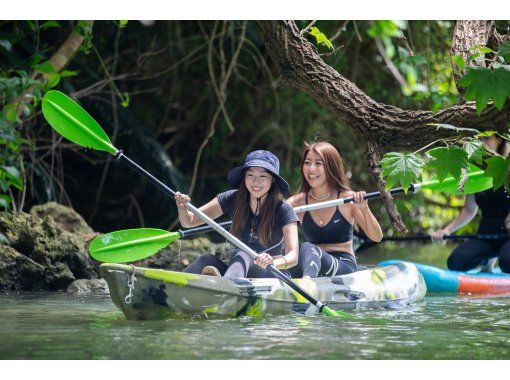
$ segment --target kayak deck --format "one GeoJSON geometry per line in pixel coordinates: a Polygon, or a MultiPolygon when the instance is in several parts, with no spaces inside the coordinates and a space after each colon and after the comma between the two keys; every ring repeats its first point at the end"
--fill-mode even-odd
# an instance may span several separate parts
{"type": "Polygon", "coordinates": [[[382,266],[389,265],[394,265],[398,263],[411,263],[415,265],[422,275],[426,283],[428,292],[435,293],[447,292],[451,293],[468,294],[510,294],[510,274],[501,273],[472,272],[474,271],[464,272],[453,271],[428,265],[398,260],[389,260],[378,264],[382,266]]]}
{"type": "MultiPolygon", "coordinates": [[[[107,281],[113,302],[129,320],[157,320],[166,319],[179,314],[190,315],[252,316],[275,315],[296,312],[304,314],[317,313],[317,308],[309,303],[299,294],[277,279],[269,278],[234,279],[139,267],[120,264],[102,264],[100,268],[101,274],[107,281]],[[128,280],[135,284],[131,287],[128,286],[128,280]],[[133,273],[136,280],[132,281],[133,273]]],[[[364,307],[395,307],[405,305],[422,300],[426,292],[425,282],[413,264],[401,263],[393,266],[373,268],[340,276],[309,279],[293,279],[296,283],[318,299],[326,301],[329,307],[337,310],[364,307]]]]}

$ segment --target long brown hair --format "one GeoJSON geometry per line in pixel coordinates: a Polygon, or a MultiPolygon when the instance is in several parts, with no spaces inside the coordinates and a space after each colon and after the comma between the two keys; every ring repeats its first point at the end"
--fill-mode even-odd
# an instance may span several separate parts
{"type": "Polygon", "coordinates": [[[344,163],[337,149],[330,143],[323,141],[316,141],[318,142],[309,143],[305,142],[304,149],[302,154],[301,169],[301,183],[299,193],[305,193],[309,192],[311,188],[306,179],[303,172],[303,166],[309,152],[312,151],[320,156],[324,164],[324,168],[328,184],[331,189],[335,189],[341,191],[346,191],[351,190],[348,179],[345,173],[344,163]]]}
{"type": "MultiPolygon", "coordinates": [[[[268,172],[273,177],[273,181],[264,201],[261,205],[259,212],[259,220],[257,230],[257,237],[261,245],[268,248],[272,241],[272,232],[277,210],[283,201],[283,196],[272,174],[268,172]]],[[[247,223],[250,210],[250,193],[246,187],[244,179],[240,184],[233,203],[233,218],[230,232],[236,237],[240,237],[241,232],[247,223]]]]}

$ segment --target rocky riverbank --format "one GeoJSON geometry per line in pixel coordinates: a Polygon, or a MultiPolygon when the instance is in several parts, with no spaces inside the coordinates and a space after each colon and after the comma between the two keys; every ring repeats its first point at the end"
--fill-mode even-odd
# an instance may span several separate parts
{"type": "MultiPolygon", "coordinates": [[[[88,253],[88,246],[91,240],[100,234],[91,229],[80,215],[72,209],[53,202],[35,206],[28,213],[0,213],[0,292],[35,291],[66,291],[79,294],[88,293],[108,293],[106,284],[99,276],[99,262],[94,261],[88,253]]],[[[174,270],[181,270],[201,254],[207,252],[216,253],[219,257],[224,249],[223,244],[213,244],[205,236],[194,239],[175,242],[155,255],[133,264],[141,266],[174,270]]]]}

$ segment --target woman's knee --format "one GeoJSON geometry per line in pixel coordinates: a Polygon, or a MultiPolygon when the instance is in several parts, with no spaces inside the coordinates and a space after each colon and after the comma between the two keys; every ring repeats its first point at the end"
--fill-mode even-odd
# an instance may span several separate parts
{"type": "Polygon", "coordinates": [[[320,248],[319,248],[314,244],[309,242],[305,242],[301,244],[299,251],[299,260],[310,255],[310,254],[314,254],[319,257],[320,257],[320,248]]]}

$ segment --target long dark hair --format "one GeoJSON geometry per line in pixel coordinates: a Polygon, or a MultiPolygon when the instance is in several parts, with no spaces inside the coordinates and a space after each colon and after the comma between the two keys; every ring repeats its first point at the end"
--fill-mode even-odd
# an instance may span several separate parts
{"type": "Polygon", "coordinates": [[[305,193],[309,192],[311,188],[306,179],[303,172],[303,166],[309,152],[312,151],[320,156],[324,164],[324,168],[328,184],[331,189],[335,189],[341,191],[346,191],[351,190],[348,179],[345,173],[344,163],[337,149],[330,143],[323,141],[316,141],[318,142],[308,143],[306,141],[302,155],[301,168],[301,183],[299,193],[305,193]]]}
{"type": "MultiPolygon", "coordinates": [[[[272,184],[265,198],[265,200],[261,205],[258,215],[259,215],[258,221],[257,234],[258,240],[262,246],[269,247],[272,241],[272,232],[276,213],[283,200],[282,194],[272,174],[268,172],[273,178],[272,184]]],[[[242,230],[247,223],[250,210],[250,193],[246,187],[244,179],[240,184],[233,203],[233,218],[230,232],[235,236],[239,238],[242,230]]]]}

